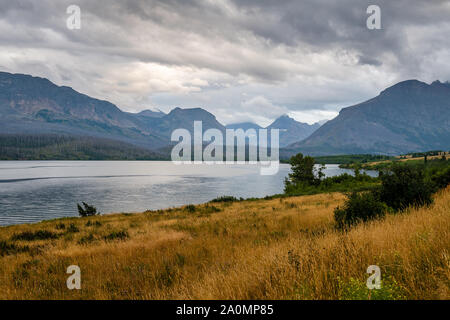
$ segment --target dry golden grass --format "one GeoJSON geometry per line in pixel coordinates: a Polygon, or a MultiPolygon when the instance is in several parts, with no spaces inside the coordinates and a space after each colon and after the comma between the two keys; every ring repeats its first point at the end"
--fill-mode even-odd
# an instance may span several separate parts
{"type": "Polygon", "coordinates": [[[16,247],[0,256],[0,299],[349,299],[375,297],[365,287],[368,265],[379,265],[384,286],[377,297],[391,299],[450,299],[450,187],[436,195],[435,203],[429,208],[412,209],[403,214],[387,216],[384,220],[358,226],[346,233],[335,231],[333,224],[333,209],[344,201],[344,196],[338,193],[278,199],[199,205],[193,213],[183,208],[129,215],[120,214],[89,218],[62,219],[35,224],[0,228],[0,241],[16,247]],[[33,241],[13,241],[11,237],[24,231],[48,230],[60,234],[58,239],[33,241]],[[66,286],[66,270],[69,265],[77,265],[81,268],[82,290],[68,290],[66,286]],[[105,236],[115,231],[126,231],[129,238],[106,240],[105,236]],[[67,228],[73,222],[80,232],[68,232],[67,228]],[[88,221],[99,221],[101,226],[85,226],[88,221]],[[57,229],[57,224],[65,223],[66,230],[57,229]],[[19,252],[22,246],[29,246],[27,251],[19,252]]]}
{"type": "MultiPolygon", "coordinates": [[[[413,157],[405,158],[400,158],[400,156],[396,156],[395,158],[399,161],[401,162],[414,161],[423,161],[424,159],[424,157],[419,157],[411,158],[413,157]]],[[[364,163],[363,166],[370,166],[379,164],[384,163],[388,163],[393,162],[390,160],[385,160],[381,161],[376,161],[364,163]]],[[[437,155],[433,156],[427,156],[427,160],[435,160],[442,159],[442,155],[437,155]]],[[[450,158],[450,153],[446,153],[445,156],[446,160],[449,160],[450,158]]]]}

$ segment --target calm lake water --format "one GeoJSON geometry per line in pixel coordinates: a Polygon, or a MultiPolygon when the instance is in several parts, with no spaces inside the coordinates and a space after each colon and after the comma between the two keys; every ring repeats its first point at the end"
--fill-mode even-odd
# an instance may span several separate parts
{"type": "MultiPolygon", "coordinates": [[[[252,197],[262,197],[283,192],[283,179],[289,174],[289,165],[281,164],[277,175],[269,176],[260,176],[258,165],[175,165],[171,162],[131,161],[0,161],[0,225],[5,225],[36,222],[44,220],[78,215],[76,204],[82,201],[95,205],[101,213],[120,212],[140,212],[149,209],[158,209],[189,204],[203,203],[219,196],[228,195],[245,198],[252,197]]],[[[352,170],[341,169],[336,165],[328,165],[325,172],[328,177],[352,170]]]]}

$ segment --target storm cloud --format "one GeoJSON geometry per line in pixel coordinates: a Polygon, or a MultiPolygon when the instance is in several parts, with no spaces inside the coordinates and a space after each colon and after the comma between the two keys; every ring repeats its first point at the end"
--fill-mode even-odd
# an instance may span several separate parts
{"type": "Polygon", "coordinates": [[[168,111],[175,107],[202,107],[214,113],[222,123],[253,120],[265,125],[281,114],[287,113],[301,121],[312,122],[333,117],[341,108],[372,97],[388,86],[400,81],[413,78],[428,82],[438,79],[444,81],[450,80],[450,44],[448,37],[450,30],[450,2],[437,0],[362,1],[358,0],[326,1],[322,0],[288,1],[213,0],[117,1],[106,0],[88,1],[43,0],[39,1],[25,0],[10,1],[0,0],[0,70],[17,73],[25,73],[48,78],[59,85],[66,85],[94,97],[111,101],[127,112],[154,108],[168,111]],[[373,3],[381,8],[381,30],[370,30],[366,27],[367,7],[373,3]],[[67,7],[74,4],[81,8],[81,30],[71,30],[66,27],[67,7]]]}

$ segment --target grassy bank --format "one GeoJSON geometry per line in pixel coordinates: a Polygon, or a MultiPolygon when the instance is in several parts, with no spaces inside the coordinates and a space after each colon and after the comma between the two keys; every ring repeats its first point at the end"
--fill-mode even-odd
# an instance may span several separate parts
{"type": "Polygon", "coordinates": [[[450,187],[437,194],[433,205],[388,216],[382,220],[356,226],[345,234],[334,229],[333,209],[343,203],[345,196],[339,193],[331,193],[265,200],[222,202],[135,214],[122,214],[54,220],[31,225],[21,225],[0,228],[0,299],[368,299],[450,299],[450,187]],[[365,271],[370,264],[381,267],[382,289],[369,292],[365,285],[368,275],[365,271]],[[68,290],[66,286],[66,268],[72,264],[81,267],[82,290],[68,290]]]}

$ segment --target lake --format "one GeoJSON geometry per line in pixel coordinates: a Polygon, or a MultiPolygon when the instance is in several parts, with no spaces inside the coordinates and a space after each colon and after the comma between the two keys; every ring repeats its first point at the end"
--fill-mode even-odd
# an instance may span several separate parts
{"type": "MultiPolygon", "coordinates": [[[[254,197],[262,197],[283,192],[283,179],[288,175],[290,168],[288,164],[281,164],[278,174],[271,176],[259,175],[259,165],[210,165],[206,164],[194,165],[176,165],[171,162],[157,161],[0,161],[0,225],[31,223],[56,218],[78,216],[76,204],[84,201],[95,206],[101,213],[140,212],[150,209],[159,209],[189,204],[203,203],[219,196],[228,195],[245,198],[254,197]]],[[[352,173],[351,169],[341,169],[336,165],[328,165],[324,173],[329,177],[345,172],[352,173]]]]}

